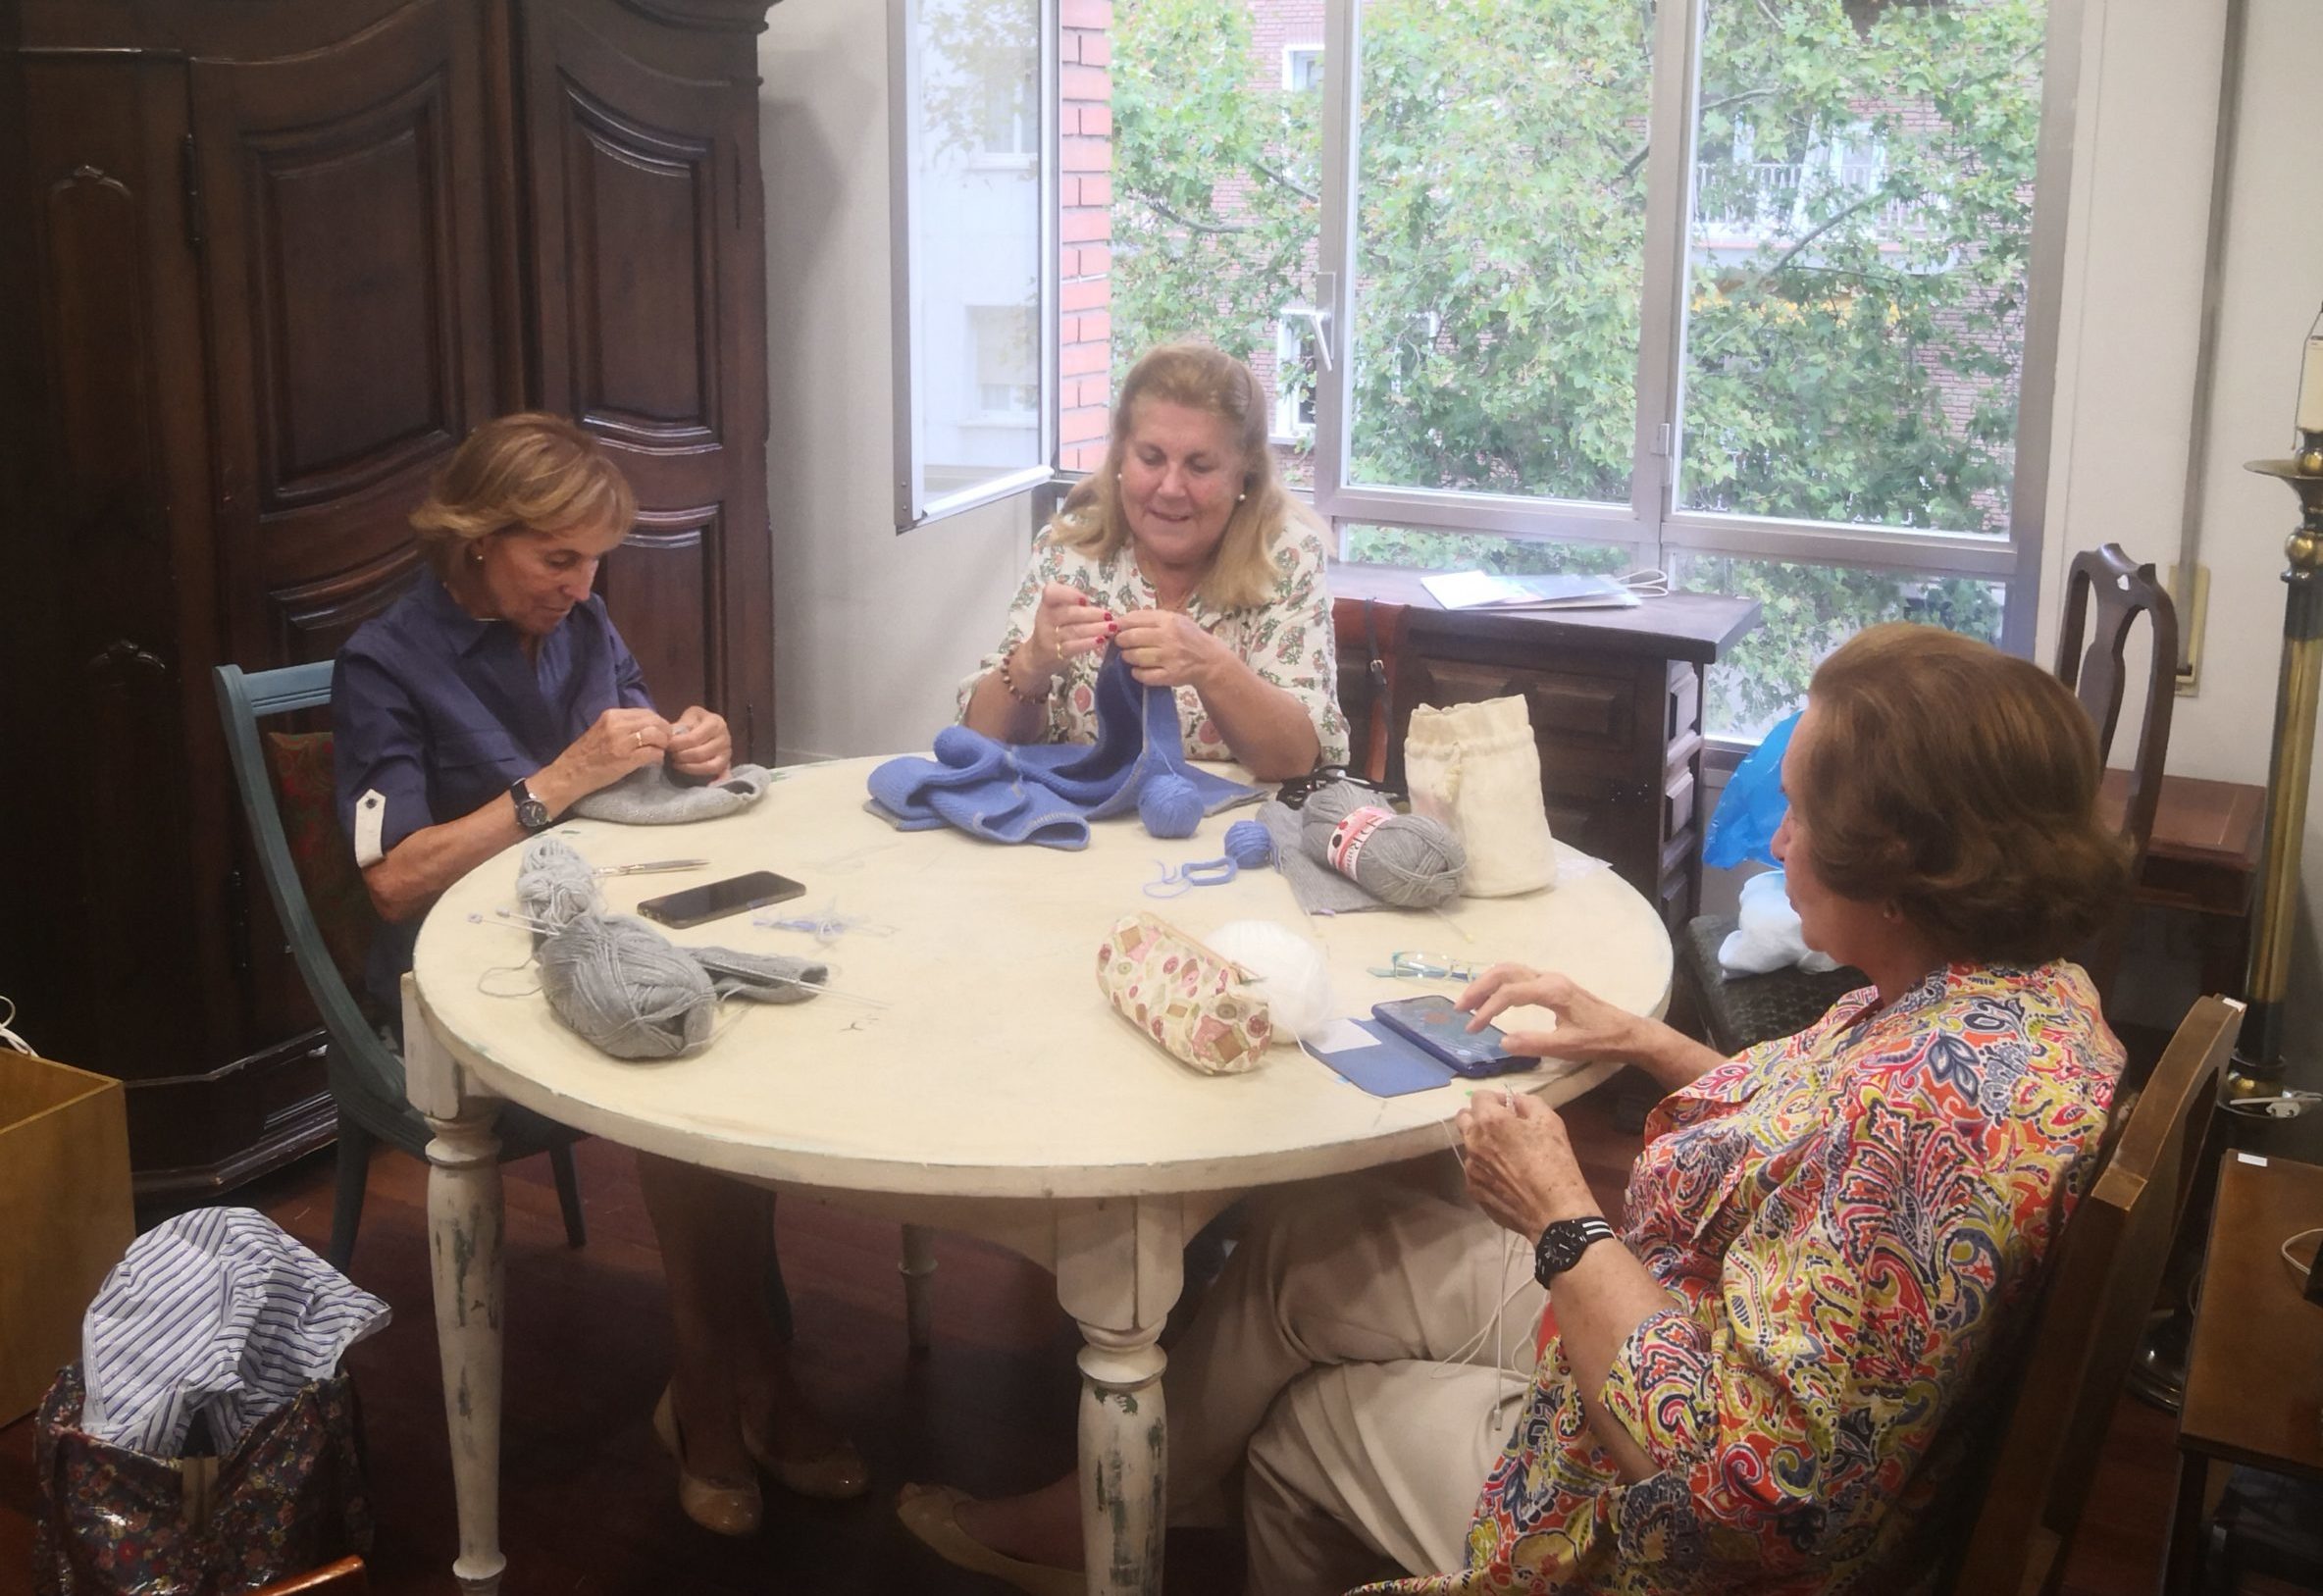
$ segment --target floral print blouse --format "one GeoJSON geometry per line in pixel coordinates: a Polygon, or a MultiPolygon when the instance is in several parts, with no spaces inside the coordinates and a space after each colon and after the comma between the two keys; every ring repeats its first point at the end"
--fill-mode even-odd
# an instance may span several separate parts
{"type": "MultiPolygon", "coordinates": [[[[1277,533],[1273,543],[1274,589],[1263,605],[1216,611],[1197,593],[1184,610],[1205,631],[1223,640],[1261,679],[1290,694],[1304,705],[1317,735],[1320,764],[1345,765],[1349,756],[1348,731],[1336,694],[1336,650],[1321,537],[1310,524],[1295,520],[1277,533]]],[[[1155,590],[1137,566],[1130,542],[1103,560],[1060,546],[1044,531],[1009,611],[1006,632],[999,645],[958,688],[958,713],[963,716],[977,685],[1027,635],[1047,583],[1066,583],[1116,615],[1161,607],[1155,590]]],[[[1103,653],[1071,659],[1050,697],[1044,742],[1095,743],[1096,739],[1095,685],[1103,653]]],[[[1175,690],[1186,755],[1197,760],[1229,760],[1234,757],[1192,686],[1175,690]]]]}
{"type": "Polygon", "coordinates": [[[2088,1185],[2123,1056],[2084,971],[2062,961],[2036,968],[1958,965],[1934,973],[1883,1013],[1870,987],[1850,995],[1804,1034],[1756,1047],[1667,1098],[1655,1110],[1627,1189],[1624,1241],[1676,1300],[1640,1324],[1618,1354],[1603,1402],[1660,1470],[1626,1487],[1590,1436],[1570,1364],[1548,1331],[1528,1400],[1477,1504],[1464,1573],[1401,1580],[1380,1589],[1404,1593],[1509,1592],[1891,1596],[1928,1587],[1942,1562],[1938,1534],[1975,1410],[1995,1369],[1990,1361],[2069,1210],[2088,1185]]]}

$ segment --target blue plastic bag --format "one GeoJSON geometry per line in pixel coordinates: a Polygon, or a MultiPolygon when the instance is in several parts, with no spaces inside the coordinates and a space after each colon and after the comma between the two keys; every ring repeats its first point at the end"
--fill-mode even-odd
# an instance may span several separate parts
{"type": "Polygon", "coordinates": [[[1781,786],[1781,761],[1800,715],[1796,711],[1773,727],[1733,772],[1709,822],[1704,842],[1704,864],[1715,868],[1730,868],[1748,860],[1777,864],[1770,846],[1788,809],[1781,786]]]}

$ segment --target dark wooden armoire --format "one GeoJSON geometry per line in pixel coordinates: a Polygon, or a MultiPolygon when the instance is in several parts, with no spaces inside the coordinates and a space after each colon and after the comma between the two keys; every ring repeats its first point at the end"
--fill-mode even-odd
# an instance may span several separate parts
{"type": "Polygon", "coordinates": [[[417,574],[405,518],[445,454],[482,420],[522,407],[569,413],[603,438],[639,489],[636,533],[603,567],[600,588],[665,709],[703,701],[731,720],[739,758],[773,755],[771,584],[765,494],[765,258],[755,51],[769,0],[8,0],[0,5],[0,478],[8,602],[0,622],[0,986],[44,1053],[126,1079],[140,1194],[213,1191],[279,1163],[331,1136],[316,1024],[249,858],[211,695],[215,662],[261,668],[328,657],[417,574]]]}

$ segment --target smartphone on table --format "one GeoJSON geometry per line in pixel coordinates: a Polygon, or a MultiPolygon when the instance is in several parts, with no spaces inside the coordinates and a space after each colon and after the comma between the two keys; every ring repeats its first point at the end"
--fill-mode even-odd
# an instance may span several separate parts
{"type": "Polygon", "coordinates": [[[683,928],[799,897],[804,892],[803,885],[773,872],[761,870],[675,892],[640,902],[639,913],[671,928],[683,928]]]}
{"type": "Polygon", "coordinates": [[[1507,1053],[1505,1033],[1490,1024],[1471,1033],[1467,1027],[1471,1015],[1455,1007],[1451,999],[1440,994],[1382,1003],[1373,1005],[1373,1019],[1400,1034],[1464,1077],[1476,1078],[1528,1069],[1539,1061],[1534,1057],[1507,1053]]]}

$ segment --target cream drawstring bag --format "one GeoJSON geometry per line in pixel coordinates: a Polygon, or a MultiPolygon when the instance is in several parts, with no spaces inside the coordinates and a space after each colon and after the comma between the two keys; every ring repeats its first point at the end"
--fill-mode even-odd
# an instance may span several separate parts
{"type": "Polygon", "coordinates": [[[1468,861],[1461,888],[1465,897],[1509,897],[1553,885],[1557,874],[1556,855],[1543,803],[1539,756],[1523,697],[1514,695],[1440,709],[1423,705],[1414,709],[1405,747],[1405,772],[1414,811],[1448,825],[1464,844],[1468,861]]]}

